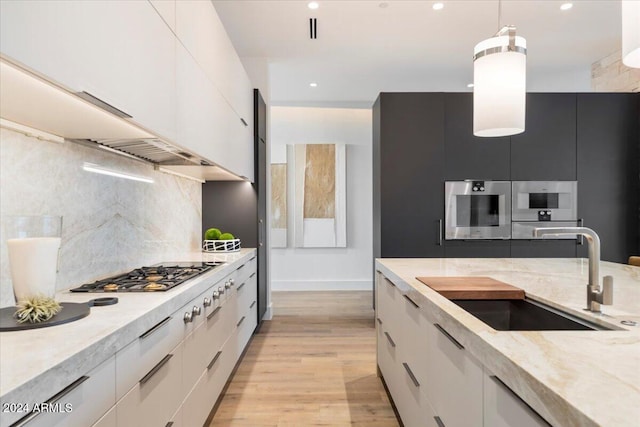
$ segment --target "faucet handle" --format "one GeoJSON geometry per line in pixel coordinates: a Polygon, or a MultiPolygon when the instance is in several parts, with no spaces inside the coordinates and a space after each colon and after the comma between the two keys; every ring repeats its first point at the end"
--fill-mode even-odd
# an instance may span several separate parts
{"type": "Polygon", "coordinates": [[[601,305],[613,305],[613,277],[609,275],[603,277],[603,288],[601,292],[601,300],[602,298],[601,305]]]}

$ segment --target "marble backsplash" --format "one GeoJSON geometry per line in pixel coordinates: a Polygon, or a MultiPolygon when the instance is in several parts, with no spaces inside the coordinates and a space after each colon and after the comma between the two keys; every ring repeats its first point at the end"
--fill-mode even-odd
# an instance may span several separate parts
{"type": "MultiPolygon", "coordinates": [[[[62,239],[56,289],[61,290],[138,267],[160,262],[179,261],[179,254],[199,250],[201,242],[202,186],[198,182],[155,171],[151,165],[111,153],[69,142],[61,144],[43,141],[1,128],[0,133],[0,221],[3,227],[7,215],[59,215],[63,216],[62,239]],[[84,161],[110,168],[153,178],[152,184],[87,172],[82,169],[84,161]]],[[[0,307],[14,305],[6,242],[4,236],[1,240],[0,281],[0,307]]]]}

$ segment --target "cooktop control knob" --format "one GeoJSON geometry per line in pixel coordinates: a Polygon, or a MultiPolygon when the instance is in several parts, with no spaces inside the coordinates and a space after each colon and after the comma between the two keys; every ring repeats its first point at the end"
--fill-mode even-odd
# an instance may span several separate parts
{"type": "Polygon", "coordinates": [[[229,282],[231,287],[233,287],[235,285],[235,281],[234,279],[230,279],[229,282]]]}
{"type": "Polygon", "coordinates": [[[204,297],[203,304],[204,307],[208,307],[211,306],[212,303],[210,298],[206,297],[204,297]]]}
{"type": "Polygon", "coordinates": [[[228,280],[226,283],[225,281],[225,287],[226,289],[230,289],[231,288],[231,284],[228,280]]]}
{"type": "Polygon", "coordinates": [[[214,289],[212,296],[213,299],[215,300],[220,298],[220,294],[219,291],[215,290],[214,289]]]}
{"type": "Polygon", "coordinates": [[[197,316],[201,314],[201,307],[197,306],[194,306],[192,310],[193,316],[197,316]]]}
{"type": "Polygon", "coordinates": [[[218,291],[220,295],[224,294],[225,290],[225,288],[221,286],[222,287],[218,287],[218,291]]]}
{"type": "Polygon", "coordinates": [[[193,316],[191,312],[185,312],[183,318],[185,324],[193,321],[193,316]]]}

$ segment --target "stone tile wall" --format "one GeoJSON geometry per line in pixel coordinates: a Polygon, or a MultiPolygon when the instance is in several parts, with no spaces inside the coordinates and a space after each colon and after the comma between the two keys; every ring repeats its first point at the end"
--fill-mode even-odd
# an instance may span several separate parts
{"type": "Polygon", "coordinates": [[[592,90],[596,92],[640,92],[640,69],[627,67],[622,62],[620,49],[606,57],[592,64],[592,80],[591,82],[592,90]]]}

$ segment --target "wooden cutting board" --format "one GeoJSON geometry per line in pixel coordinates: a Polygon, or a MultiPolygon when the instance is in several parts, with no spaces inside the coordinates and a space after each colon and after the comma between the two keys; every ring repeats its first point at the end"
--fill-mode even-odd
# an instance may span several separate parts
{"type": "Polygon", "coordinates": [[[416,279],[438,292],[447,299],[472,299],[476,300],[491,299],[524,299],[525,295],[524,290],[500,281],[487,277],[471,277],[462,276],[458,277],[416,277],[416,279]]]}

